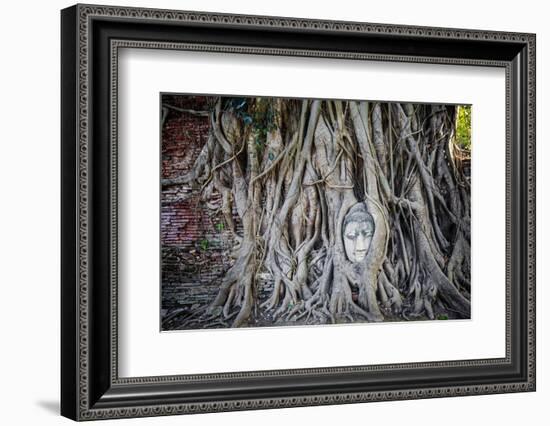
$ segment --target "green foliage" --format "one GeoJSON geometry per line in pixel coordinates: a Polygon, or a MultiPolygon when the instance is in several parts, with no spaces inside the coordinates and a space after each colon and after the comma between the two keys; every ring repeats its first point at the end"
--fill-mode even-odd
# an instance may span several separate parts
{"type": "Polygon", "coordinates": [[[268,98],[242,98],[231,98],[226,101],[225,107],[234,111],[238,117],[242,120],[245,125],[249,125],[254,133],[255,139],[255,144],[258,151],[261,152],[265,145],[267,133],[275,129],[275,115],[272,103],[272,99],[268,98]]]}
{"type": "Polygon", "coordinates": [[[224,224],[221,222],[220,222],[216,224],[216,228],[218,232],[220,232],[224,230],[224,224]]]}
{"type": "Polygon", "coordinates": [[[459,147],[467,150],[471,150],[471,106],[458,106],[457,109],[456,136],[456,142],[459,147]]]}
{"type": "Polygon", "coordinates": [[[209,245],[209,240],[207,239],[202,239],[199,243],[201,250],[206,251],[208,249],[209,245]]]}
{"type": "Polygon", "coordinates": [[[441,314],[437,316],[437,320],[447,320],[449,319],[447,315],[443,314],[441,314]]]}

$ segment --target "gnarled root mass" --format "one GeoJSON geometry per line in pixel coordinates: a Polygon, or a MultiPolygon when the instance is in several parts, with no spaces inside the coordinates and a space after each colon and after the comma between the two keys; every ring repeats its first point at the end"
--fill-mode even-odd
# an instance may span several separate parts
{"type": "Polygon", "coordinates": [[[192,170],[187,175],[163,182],[164,186],[183,185],[200,190],[206,200],[214,194],[221,199],[221,210],[226,226],[235,236],[235,261],[227,272],[214,301],[205,309],[182,322],[182,328],[207,327],[222,323],[233,326],[256,324],[259,317],[268,317],[272,323],[332,323],[354,321],[377,321],[422,318],[470,318],[470,182],[463,166],[464,153],[455,143],[456,106],[264,98],[211,98],[210,135],[192,170]],[[350,209],[362,202],[375,223],[367,253],[361,262],[350,261],[343,240],[344,221],[350,209]],[[261,298],[267,288],[270,294],[261,298]]]}

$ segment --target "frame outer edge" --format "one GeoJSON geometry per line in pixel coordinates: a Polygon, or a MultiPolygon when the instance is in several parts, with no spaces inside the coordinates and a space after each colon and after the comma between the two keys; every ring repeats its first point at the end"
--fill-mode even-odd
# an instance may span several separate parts
{"type": "Polygon", "coordinates": [[[88,324],[89,318],[88,312],[90,305],[88,292],[89,288],[89,234],[90,230],[89,221],[89,176],[88,168],[89,146],[89,115],[91,98],[89,98],[91,81],[89,68],[91,63],[90,53],[91,40],[88,23],[89,14],[85,5],[77,4],[76,28],[77,36],[77,97],[78,116],[76,142],[78,149],[77,158],[78,208],[77,212],[78,218],[78,290],[77,294],[78,300],[77,316],[78,326],[78,352],[79,362],[77,366],[78,379],[77,396],[77,421],[86,420],[92,412],[89,405],[89,377],[90,371],[89,352],[90,332],[88,324]]]}
{"type": "Polygon", "coordinates": [[[62,415],[75,420],[79,417],[78,408],[78,347],[78,307],[77,296],[78,288],[77,269],[78,255],[76,238],[78,219],[76,214],[78,190],[77,179],[77,163],[76,136],[77,122],[78,118],[76,113],[77,91],[77,62],[78,52],[77,5],[61,10],[61,17],[61,146],[61,232],[61,383],[61,402],[60,411],[62,415]]]}
{"type": "Polygon", "coordinates": [[[528,173],[528,192],[527,196],[528,204],[528,272],[527,277],[528,295],[528,380],[532,391],[536,391],[536,34],[529,34],[527,44],[528,70],[527,119],[528,124],[527,131],[528,157],[527,161],[528,173]]]}

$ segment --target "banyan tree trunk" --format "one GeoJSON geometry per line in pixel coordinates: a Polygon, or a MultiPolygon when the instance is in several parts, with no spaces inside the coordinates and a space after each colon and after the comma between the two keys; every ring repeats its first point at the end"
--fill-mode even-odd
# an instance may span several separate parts
{"type": "Polygon", "coordinates": [[[248,325],[261,311],[276,322],[329,323],[353,321],[377,321],[422,318],[470,318],[470,184],[454,141],[456,106],[347,101],[264,98],[211,98],[210,135],[191,171],[184,176],[164,181],[164,185],[186,185],[202,192],[205,199],[216,193],[222,200],[221,211],[226,225],[235,236],[234,263],[225,275],[217,296],[202,314],[189,319],[187,326],[205,327],[221,318],[235,326],[248,325]],[[269,282],[270,295],[262,301],[258,295],[269,282]]]}

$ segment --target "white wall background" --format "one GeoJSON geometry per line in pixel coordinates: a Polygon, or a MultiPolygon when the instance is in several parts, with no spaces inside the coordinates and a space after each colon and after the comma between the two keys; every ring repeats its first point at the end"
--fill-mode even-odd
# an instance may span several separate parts
{"type": "MultiPolygon", "coordinates": [[[[58,415],[59,393],[59,133],[59,10],[73,3],[67,1],[53,0],[46,2],[30,1],[6,4],[2,6],[0,81],[0,176],[2,203],[0,209],[0,322],[1,326],[0,363],[0,417],[5,425],[34,424],[47,425],[70,424],[58,415]]],[[[545,409],[550,399],[550,360],[548,346],[550,339],[550,315],[544,308],[550,297],[550,292],[545,286],[550,276],[547,260],[550,256],[550,229],[545,219],[550,213],[550,199],[546,191],[550,182],[550,169],[544,162],[550,155],[550,147],[545,143],[550,135],[544,119],[550,114],[550,99],[547,80],[550,75],[550,34],[544,2],[534,0],[485,2],[466,0],[458,2],[396,0],[383,2],[279,0],[275,2],[244,0],[207,0],[113,1],[103,0],[104,4],[242,13],[420,25],[532,32],[537,33],[538,185],[538,360],[537,393],[486,396],[230,413],[147,419],[108,421],[102,424],[138,424],[238,425],[315,423],[319,425],[343,424],[347,422],[419,425],[467,425],[489,420],[493,425],[544,424],[549,412],[545,409]]]]}

